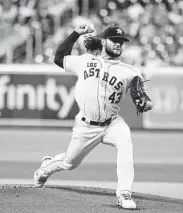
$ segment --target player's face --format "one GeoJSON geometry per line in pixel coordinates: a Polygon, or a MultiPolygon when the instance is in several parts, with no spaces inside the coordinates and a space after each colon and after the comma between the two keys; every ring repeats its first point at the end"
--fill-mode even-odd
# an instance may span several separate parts
{"type": "Polygon", "coordinates": [[[122,53],[124,45],[124,42],[121,40],[113,38],[114,39],[106,39],[105,50],[108,55],[114,57],[119,57],[122,53]]]}

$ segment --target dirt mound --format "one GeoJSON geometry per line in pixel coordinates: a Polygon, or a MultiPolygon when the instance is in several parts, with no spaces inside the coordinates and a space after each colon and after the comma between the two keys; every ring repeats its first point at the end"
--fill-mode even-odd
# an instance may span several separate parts
{"type": "MultiPolygon", "coordinates": [[[[82,187],[60,186],[51,186],[49,185],[43,188],[35,188],[31,185],[4,185],[0,187],[0,212],[3,213],[70,213],[95,213],[99,212],[108,213],[132,212],[128,210],[123,210],[119,209],[116,203],[115,190],[96,188],[82,187]]],[[[174,213],[183,212],[183,200],[173,199],[162,197],[144,194],[134,193],[133,198],[137,203],[138,209],[134,212],[151,213],[174,213]]]]}

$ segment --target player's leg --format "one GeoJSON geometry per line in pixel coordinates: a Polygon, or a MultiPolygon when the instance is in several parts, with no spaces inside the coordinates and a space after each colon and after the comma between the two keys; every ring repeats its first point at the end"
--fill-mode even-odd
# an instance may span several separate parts
{"type": "Polygon", "coordinates": [[[109,125],[109,126],[106,130],[106,132],[103,138],[103,143],[115,146],[117,149],[117,174],[118,182],[117,186],[116,193],[118,200],[118,204],[124,208],[132,209],[136,208],[136,204],[135,203],[131,198],[132,188],[134,177],[133,153],[133,145],[132,143],[130,130],[128,126],[123,119],[119,116],[109,125]]]}
{"type": "Polygon", "coordinates": [[[66,170],[71,170],[77,167],[88,153],[101,142],[102,132],[101,128],[96,127],[91,129],[87,126],[83,124],[82,124],[75,128],[72,134],[72,138],[67,150],[66,153],[59,154],[54,157],[47,159],[49,158],[45,159],[48,161],[42,163],[40,168],[35,172],[34,178],[35,186],[37,187],[41,187],[44,185],[48,178],[50,176],[54,173],[59,171],[66,170]]]}

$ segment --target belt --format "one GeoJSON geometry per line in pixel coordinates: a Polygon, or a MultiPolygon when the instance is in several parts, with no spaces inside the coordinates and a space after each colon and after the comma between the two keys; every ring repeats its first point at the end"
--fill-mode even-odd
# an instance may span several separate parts
{"type": "MultiPolygon", "coordinates": [[[[112,120],[112,118],[107,119],[106,121],[102,122],[93,121],[89,121],[89,124],[99,126],[106,126],[110,124],[112,120]]],[[[81,120],[85,122],[87,119],[84,117],[82,117],[81,120]]],[[[86,121],[86,123],[87,123],[87,122],[86,121]]]]}

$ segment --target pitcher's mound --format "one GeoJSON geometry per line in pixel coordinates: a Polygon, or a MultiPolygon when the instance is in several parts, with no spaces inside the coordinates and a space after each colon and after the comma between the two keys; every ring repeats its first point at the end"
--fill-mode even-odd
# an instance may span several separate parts
{"type": "MultiPolygon", "coordinates": [[[[0,187],[0,212],[3,213],[99,213],[111,213],[128,212],[132,212],[132,210],[119,209],[116,203],[115,190],[96,188],[82,187],[60,186],[54,186],[48,185],[43,188],[35,188],[31,185],[4,185],[0,187]]],[[[134,212],[145,213],[183,213],[183,200],[173,199],[163,197],[144,194],[134,193],[132,198],[136,201],[138,208],[134,212]]]]}

